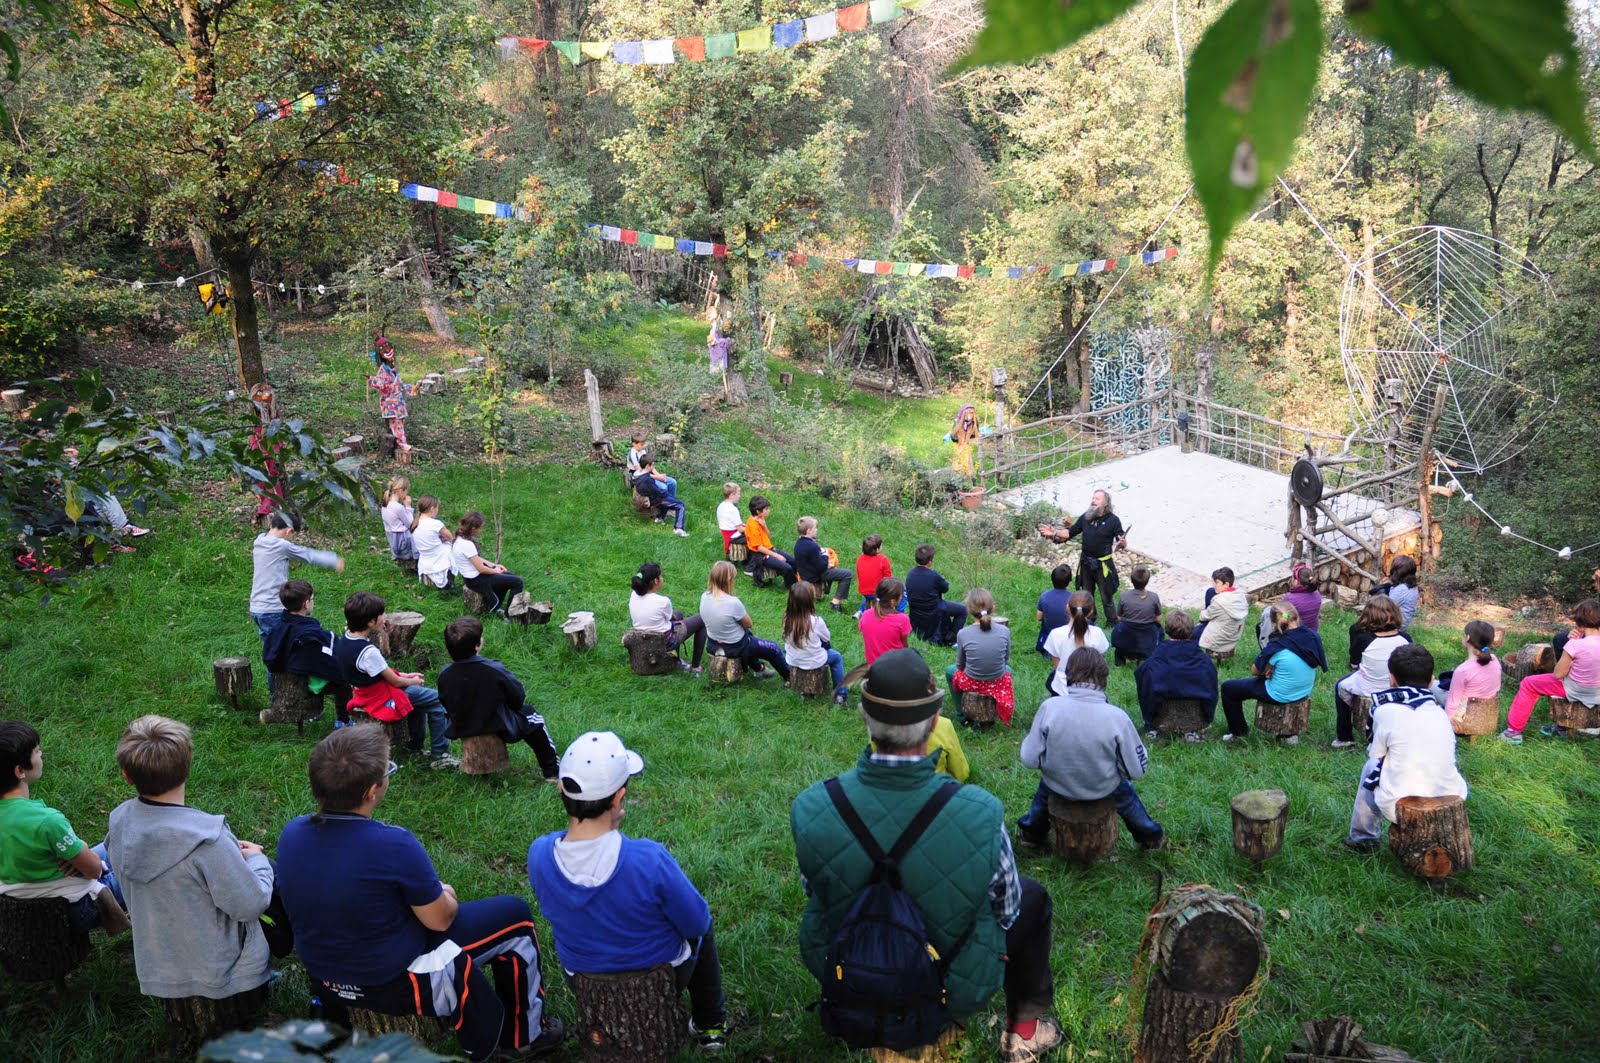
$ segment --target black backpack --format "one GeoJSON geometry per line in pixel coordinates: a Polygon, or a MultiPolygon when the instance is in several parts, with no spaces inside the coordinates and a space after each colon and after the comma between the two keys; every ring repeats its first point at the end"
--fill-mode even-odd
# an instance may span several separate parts
{"type": "Polygon", "coordinates": [[[875,865],[869,883],[857,897],[828,947],[819,1011],[823,1032],[845,1041],[851,1048],[910,1048],[935,1043],[951,1019],[943,977],[971,933],[970,926],[942,958],[929,941],[925,921],[918,905],[903,889],[898,865],[961,785],[950,780],[930,797],[886,855],[845,795],[837,777],[826,780],[824,787],[847,827],[875,865]]]}

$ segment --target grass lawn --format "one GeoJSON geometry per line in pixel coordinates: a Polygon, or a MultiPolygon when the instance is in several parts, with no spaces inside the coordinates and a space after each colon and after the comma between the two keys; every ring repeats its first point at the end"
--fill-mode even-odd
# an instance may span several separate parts
{"type": "MultiPolygon", "coordinates": [[[[1020,855],[1023,872],[1042,880],[1054,898],[1057,1012],[1068,1034],[1060,1059],[1120,1059],[1129,1056],[1129,978],[1143,923],[1161,883],[1203,882],[1245,894],[1265,909],[1273,973],[1244,1029],[1246,1060],[1279,1059],[1303,1020],[1350,1013],[1375,1039],[1431,1061],[1600,1060],[1600,1023],[1591,1000],[1600,930],[1591,899],[1600,883],[1599,743],[1541,740],[1536,723],[1522,748],[1486,741],[1461,749],[1478,865],[1437,891],[1408,876],[1388,854],[1360,857],[1342,848],[1361,756],[1326,748],[1333,735],[1331,677],[1319,682],[1309,737],[1291,749],[1254,736],[1240,747],[1160,745],[1139,792],[1172,841],[1167,852],[1141,854],[1127,837],[1109,862],[1074,871],[1045,856],[1020,855]],[[1285,851],[1259,870],[1232,853],[1229,797],[1252,787],[1282,787],[1292,800],[1285,851]]],[[[629,578],[640,561],[661,561],[674,602],[692,612],[720,543],[712,516],[719,485],[686,481],[690,538],[635,517],[612,471],[522,459],[507,474],[504,560],[562,615],[578,608],[597,612],[601,648],[581,656],[567,648],[557,627],[491,626],[487,650],[521,675],[560,747],[587,729],[615,729],[649,764],[629,793],[628,832],[664,842],[712,903],[736,1029],[730,1059],[845,1060],[807,1008],[817,989],[796,953],[802,896],[786,817],[790,800],[808,784],[853,765],[865,742],[858,716],[764,683],[714,689],[689,676],[633,677],[622,649],[629,578]]],[[[157,711],[189,722],[197,744],[190,803],[226,815],[238,836],[273,845],[284,821],[312,809],[304,768],[309,749],[331,724],[265,728],[254,717],[266,698],[260,666],[246,712],[233,712],[212,692],[211,659],[260,653],[245,603],[250,576],[248,507],[239,493],[205,489],[181,508],[152,515],[158,534],[86,579],[86,595],[14,607],[0,628],[0,715],[30,720],[43,733],[46,771],[34,795],[63,810],[86,839],[102,838],[110,810],[129,796],[113,761],[114,742],[129,718],[157,711]]],[[[1010,729],[961,734],[979,784],[1002,798],[1010,820],[1023,812],[1038,777],[1017,764],[1017,747],[1042,694],[1047,663],[1033,652],[1032,604],[1047,581],[1041,569],[965,545],[946,519],[888,518],[774,488],[776,531],[804,512],[819,516],[822,540],[852,559],[864,534],[882,534],[898,574],[920,541],[939,545],[937,565],[956,587],[987,585],[1016,624],[1017,718],[1010,729]]],[[[414,830],[462,898],[528,890],[523,863],[531,839],[565,825],[560,804],[524,748],[507,776],[477,780],[406,761],[378,815],[414,830]]],[[[102,939],[58,1007],[31,989],[0,980],[0,1020],[7,1059],[108,1061],[174,1058],[158,1008],[138,995],[128,939],[107,944],[102,939]]],[[[344,596],[365,588],[430,618],[418,638],[440,666],[443,624],[458,614],[458,599],[420,592],[388,560],[378,519],[349,517],[314,523],[305,540],[346,554],[345,573],[299,569],[318,586],[317,616],[337,628],[344,596]]],[[[413,470],[414,494],[438,493],[451,520],[468,508],[491,509],[484,468],[429,458],[413,470]]],[[[329,338],[325,355],[341,359],[318,414],[360,406],[359,359],[329,338]]],[[[782,594],[740,583],[760,635],[779,632],[782,594]]],[[[305,1014],[305,975],[291,959],[271,1001],[275,1015],[305,1014]]],[[[944,432],[954,401],[906,407],[904,438],[944,432]]],[[[974,1019],[963,1058],[994,1060],[999,1001],[974,1019]]],[[[1419,629],[1444,668],[1460,662],[1458,631],[1419,629]]],[[[1330,660],[1345,660],[1348,615],[1331,610],[1323,625],[1330,660]]],[[[832,630],[850,665],[861,661],[860,637],[845,617],[832,630]]],[[[686,327],[670,325],[661,338],[683,360],[700,356],[686,327]]],[[[1132,670],[1113,670],[1111,700],[1134,708],[1132,670]]],[[[878,415],[891,425],[901,407],[874,398],[848,420],[878,415]]],[[[555,1013],[571,1017],[572,995],[559,984],[549,994],[555,1013]]],[[[296,371],[306,381],[323,372],[316,352],[296,371]]],[[[953,651],[924,649],[940,674],[953,651]]],[[[442,349],[417,360],[447,366],[442,349]]],[[[1243,654],[1224,678],[1246,674],[1243,654]]],[[[425,412],[443,430],[444,406],[425,412]]],[[[376,428],[368,407],[355,426],[376,428]]]]}

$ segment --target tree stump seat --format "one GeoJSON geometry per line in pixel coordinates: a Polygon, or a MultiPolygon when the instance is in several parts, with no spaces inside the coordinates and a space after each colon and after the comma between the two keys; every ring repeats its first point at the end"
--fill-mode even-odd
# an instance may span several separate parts
{"type": "Polygon", "coordinates": [[[425,615],[419,612],[409,611],[398,611],[383,614],[382,636],[379,647],[386,657],[391,659],[411,656],[417,633],[426,621],[425,615]]]}
{"type": "Polygon", "coordinates": [[[269,998],[269,982],[230,997],[216,999],[198,996],[179,998],[159,998],[165,1022],[171,1027],[181,1032],[184,1042],[195,1047],[230,1031],[253,1028],[257,1024],[269,998]]]}
{"type": "Polygon", "coordinates": [[[1556,725],[1573,730],[1589,730],[1600,727],[1600,706],[1591,707],[1581,702],[1563,698],[1551,697],[1550,702],[1550,717],[1556,725]]]}
{"type": "Polygon", "coordinates": [[[351,724],[368,724],[382,727],[388,735],[391,747],[391,756],[397,751],[409,748],[411,741],[408,717],[392,721],[379,720],[360,710],[352,708],[350,714],[351,724]]]}
{"type": "Polygon", "coordinates": [[[553,603],[547,601],[533,602],[528,592],[522,591],[513,596],[506,610],[506,615],[509,621],[522,626],[547,624],[553,615],[553,603]]]}
{"type": "Polygon", "coordinates": [[[1143,1063],[1240,1063],[1244,1060],[1238,1020],[1257,988],[1257,977],[1269,953],[1261,933],[1261,909],[1247,900],[1193,884],[1169,892],[1148,919],[1142,949],[1150,961],[1136,1056],[1143,1063]],[[1193,1046],[1199,1041],[1216,1046],[1203,1056],[1193,1046]]]}
{"type": "Polygon", "coordinates": [[[1207,648],[1204,653],[1212,660],[1214,664],[1221,665],[1226,663],[1232,661],[1235,655],[1235,650],[1231,649],[1226,651],[1215,651],[1207,648]]]}
{"type": "Polygon", "coordinates": [[[1505,655],[1502,660],[1503,676],[1516,684],[1530,675],[1549,673],[1553,671],[1556,663],[1553,646],[1548,643],[1529,643],[1505,655]]]}
{"type": "Polygon", "coordinates": [[[1245,791],[1235,796],[1231,802],[1234,847],[1239,854],[1259,863],[1277,854],[1282,848],[1289,807],[1288,797],[1281,789],[1245,791]]]}
{"type": "Polygon", "coordinates": [[[972,725],[982,727],[992,726],[999,718],[997,702],[992,696],[973,691],[963,691],[960,695],[960,713],[972,725]]]}
{"type": "Polygon", "coordinates": [[[597,624],[594,614],[588,611],[578,611],[569,614],[562,626],[563,633],[570,648],[577,651],[585,651],[594,649],[598,645],[597,624]]]}
{"type": "Polygon", "coordinates": [[[1209,725],[1206,717],[1207,703],[1198,699],[1183,699],[1169,698],[1161,702],[1154,721],[1154,728],[1159,734],[1169,736],[1181,736],[1193,733],[1203,733],[1209,725]]]}
{"type": "Polygon", "coordinates": [[[712,682],[727,685],[739,684],[744,675],[745,669],[742,659],[723,654],[713,653],[706,657],[705,673],[712,682]]]}
{"type": "Polygon", "coordinates": [[[471,615],[485,615],[490,611],[488,598],[469,587],[462,585],[463,608],[471,615]]]}
{"type": "Polygon", "coordinates": [[[320,718],[324,712],[324,701],[327,691],[312,693],[309,688],[309,677],[303,674],[288,672],[273,672],[272,677],[273,691],[269,707],[258,714],[262,724],[295,723],[299,735],[303,736],[306,722],[320,718]]]}
{"type": "Polygon", "coordinates": [[[1263,700],[1256,703],[1255,721],[1257,728],[1281,738],[1290,738],[1305,733],[1309,725],[1310,699],[1304,698],[1293,702],[1281,703],[1263,700]]]}
{"type": "Polygon", "coordinates": [[[826,666],[819,668],[804,669],[791,666],[788,684],[792,691],[802,697],[812,697],[831,692],[832,687],[830,669],[826,666]]]}
{"type": "Polygon", "coordinates": [[[1047,796],[1053,848],[1056,855],[1070,862],[1082,865],[1092,864],[1108,855],[1115,849],[1119,834],[1119,820],[1112,795],[1092,801],[1072,801],[1052,792],[1047,796]]]}
{"type": "Polygon", "coordinates": [[[1364,734],[1369,734],[1371,730],[1371,697],[1367,695],[1355,695],[1351,701],[1351,722],[1354,729],[1364,734]]]}
{"type": "Polygon", "coordinates": [[[217,694],[221,697],[228,700],[234,709],[240,709],[239,697],[253,688],[252,664],[249,658],[230,657],[213,660],[214,681],[217,694]]]}
{"type": "Polygon", "coordinates": [[[679,669],[679,660],[675,647],[671,646],[665,633],[644,631],[633,627],[623,636],[622,645],[628,651],[630,667],[636,676],[654,676],[672,674],[679,669]]]}
{"type": "Polygon", "coordinates": [[[507,743],[497,735],[481,735],[461,739],[462,751],[459,770],[462,774],[475,776],[497,774],[511,767],[507,743]]]}
{"type": "Polygon", "coordinates": [[[402,1015],[391,1014],[353,1007],[347,1007],[349,1027],[375,1037],[391,1033],[403,1033],[426,1045],[440,1036],[444,1020],[436,1017],[412,1014],[402,1015]]]}
{"type": "Polygon", "coordinates": [[[946,1063],[962,1058],[962,1047],[965,1040],[965,1028],[957,1024],[952,1024],[944,1029],[935,1043],[915,1048],[901,1048],[875,1047],[868,1049],[868,1055],[872,1063],[946,1063]]]}
{"type": "Polygon", "coordinates": [[[607,974],[574,974],[570,980],[577,1003],[576,1033],[584,1063],[662,1063],[673,1058],[687,1040],[688,1026],[672,966],[663,964],[645,970],[607,974]]]}
{"type": "Polygon", "coordinates": [[[0,966],[10,978],[20,982],[52,982],[63,988],[66,976],[78,967],[90,952],[89,935],[73,931],[70,903],[62,898],[21,899],[0,895],[0,966]]]}
{"type": "Polygon", "coordinates": [[[1463,798],[1457,796],[1440,797],[1404,797],[1396,803],[1396,820],[1390,827],[1390,848],[1408,870],[1424,879],[1439,880],[1473,866],[1474,858],[1470,828],[1463,798]]]}
{"type": "Polygon", "coordinates": [[[658,508],[657,502],[652,498],[633,489],[631,497],[633,508],[639,514],[653,518],[658,508]]]}
{"type": "Polygon", "coordinates": [[[742,564],[749,558],[748,546],[742,541],[735,540],[729,543],[727,551],[727,559],[736,564],[742,564]]]}
{"type": "Polygon", "coordinates": [[[1495,734],[1499,730],[1500,710],[1500,702],[1497,698],[1474,698],[1469,700],[1461,718],[1451,720],[1455,734],[1467,737],[1470,745],[1480,736],[1495,734]]]}

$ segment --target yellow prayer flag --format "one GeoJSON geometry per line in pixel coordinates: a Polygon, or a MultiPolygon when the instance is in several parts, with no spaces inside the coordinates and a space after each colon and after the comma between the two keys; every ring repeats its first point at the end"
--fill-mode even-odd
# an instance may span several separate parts
{"type": "Polygon", "coordinates": [[[772,29],[770,25],[737,31],[737,49],[739,53],[756,52],[770,50],[772,43],[772,29]]]}
{"type": "Polygon", "coordinates": [[[493,216],[496,214],[496,202],[484,199],[477,199],[474,204],[474,214],[493,216]]]}
{"type": "Polygon", "coordinates": [[[580,42],[581,55],[596,60],[604,60],[611,50],[612,42],[587,42],[580,42]]]}
{"type": "Polygon", "coordinates": [[[379,188],[384,191],[394,193],[398,193],[400,189],[400,182],[396,179],[380,179],[378,183],[379,188]]]}
{"type": "Polygon", "coordinates": [[[653,241],[653,248],[659,250],[674,250],[675,246],[675,241],[673,237],[669,235],[654,234],[653,241]]]}

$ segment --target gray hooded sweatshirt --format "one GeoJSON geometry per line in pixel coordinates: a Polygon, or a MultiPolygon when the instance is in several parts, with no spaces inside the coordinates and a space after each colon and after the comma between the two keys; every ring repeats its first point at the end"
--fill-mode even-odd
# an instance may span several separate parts
{"type": "Polygon", "coordinates": [[[269,950],[258,919],[270,904],[274,875],[265,855],[244,856],[223,817],[185,806],[166,805],[133,798],[111,812],[106,842],[110,862],[122,887],[133,927],[135,967],[142,994],[161,998],[202,997],[220,999],[254,989],[268,980],[269,950]]]}
{"type": "Polygon", "coordinates": [[[1126,712],[1108,702],[1104,691],[1092,686],[1077,685],[1069,687],[1065,695],[1049,698],[1041,705],[1021,746],[1020,758],[1024,766],[1040,770],[1046,787],[1068,800],[1089,801],[1109,796],[1124,781],[1141,779],[1147,767],[1147,752],[1126,712]]]}

